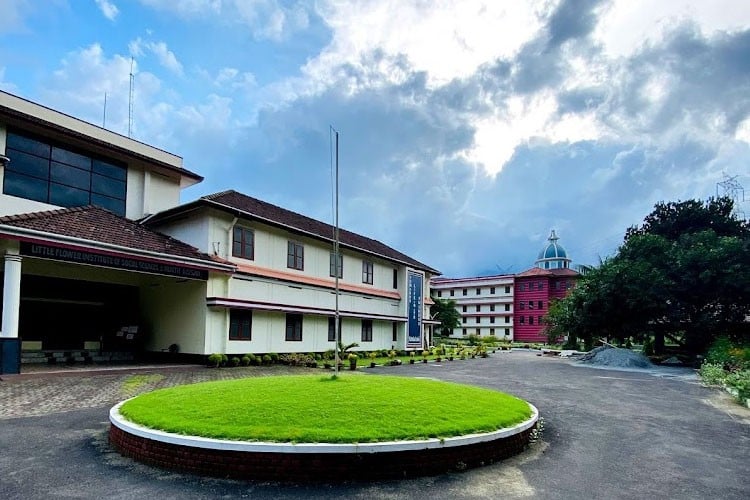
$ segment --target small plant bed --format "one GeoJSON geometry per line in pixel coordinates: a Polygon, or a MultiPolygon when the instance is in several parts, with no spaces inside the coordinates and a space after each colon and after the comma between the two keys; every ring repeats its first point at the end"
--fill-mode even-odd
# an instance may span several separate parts
{"type": "Polygon", "coordinates": [[[141,395],[123,404],[119,412],[129,421],[154,429],[180,434],[230,440],[305,443],[370,443],[388,441],[442,438],[494,431],[513,426],[528,419],[533,412],[527,402],[507,394],[482,388],[430,380],[385,376],[360,376],[322,377],[318,376],[267,377],[203,383],[164,389],[141,395]]]}
{"type": "Polygon", "coordinates": [[[750,408],[750,345],[732,342],[726,338],[719,338],[713,344],[708,352],[705,360],[700,369],[699,373],[704,383],[708,385],[722,387],[735,398],[737,402],[750,408]]]}

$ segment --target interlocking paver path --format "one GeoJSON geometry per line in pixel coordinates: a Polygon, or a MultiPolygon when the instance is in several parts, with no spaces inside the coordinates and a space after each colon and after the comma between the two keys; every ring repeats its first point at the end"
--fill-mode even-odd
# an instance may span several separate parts
{"type": "Polygon", "coordinates": [[[0,419],[40,415],[113,405],[122,400],[155,389],[205,381],[276,375],[302,370],[284,366],[213,369],[197,366],[138,366],[88,370],[76,368],[65,371],[37,369],[22,375],[3,375],[0,384],[0,419]]]}

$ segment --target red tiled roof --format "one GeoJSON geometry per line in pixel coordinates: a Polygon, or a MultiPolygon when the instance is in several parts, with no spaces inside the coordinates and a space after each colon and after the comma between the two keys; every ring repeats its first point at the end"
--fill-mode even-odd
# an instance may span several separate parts
{"type": "Polygon", "coordinates": [[[0,218],[0,226],[10,226],[103,243],[139,250],[160,253],[169,256],[178,256],[210,262],[224,263],[224,261],[203,253],[194,247],[168,236],[149,229],[135,222],[96,206],[84,206],[6,216],[0,218]]]}
{"type": "MultiPolygon", "coordinates": [[[[166,211],[155,215],[143,222],[147,224],[190,209],[198,205],[210,205],[218,209],[233,210],[250,219],[256,219],[302,232],[325,240],[332,241],[334,232],[333,226],[232,190],[207,195],[193,202],[166,211]]],[[[440,272],[378,241],[340,228],[340,245],[352,248],[404,263],[419,269],[425,270],[435,274],[440,272]]]]}
{"type": "Polygon", "coordinates": [[[549,277],[555,276],[562,277],[576,277],[581,274],[576,271],[568,268],[550,269],[543,269],[536,267],[534,267],[515,275],[517,278],[546,276],[549,277]]]}

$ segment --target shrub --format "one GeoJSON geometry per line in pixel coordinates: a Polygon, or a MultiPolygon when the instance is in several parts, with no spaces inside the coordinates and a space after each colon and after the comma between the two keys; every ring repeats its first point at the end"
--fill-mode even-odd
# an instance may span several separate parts
{"type": "Polygon", "coordinates": [[[251,361],[250,357],[246,355],[239,359],[243,367],[244,366],[249,366],[251,361]]]}
{"type": "Polygon", "coordinates": [[[214,354],[209,355],[207,359],[209,366],[211,366],[217,368],[221,365],[222,361],[222,355],[218,353],[214,353],[214,354]]]}
{"type": "Polygon", "coordinates": [[[705,383],[711,385],[721,385],[727,375],[723,368],[723,364],[716,363],[704,362],[701,367],[699,373],[705,383]]]}
{"type": "Polygon", "coordinates": [[[478,336],[474,334],[470,334],[467,338],[468,344],[472,346],[477,345],[480,340],[478,336]]]}
{"type": "Polygon", "coordinates": [[[240,365],[241,361],[239,357],[234,356],[229,359],[231,366],[236,367],[240,365]]]}
{"type": "Polygon", "coordinates": [[[279,359],[279,355],[277,353],[273,352],[272,352],[268,354],[273,364],[274,363],[278,363],[279,359]]]}
{"type": "Polygon", "coordinates": [[[272,363],[272,359],[270,355],[268,354],[266,354],[262,356],[262,364],[267,365],[271,364],[272,363]]]}
{"type": "Polygon", "coordinates": [[[323,359],[326,360],[331,360],[335,358],[335,350],[333,349],[329,349],[323,353],[323,359]]]}
{"type": "Polygon", "coordinates": [[[740,402],[743,402],[750,397],[750,370],[741,370],[727,373],[725,382],[728,387],[734,388],[738,392],[737,397],[740,402]]]}
{"type": "Polygon", "coordinates": [[[721,337],[716,339],[709,349],[706,356],[706,361],[710,363],[717,363],[722,365],[726,370],[731,371],[750,369],[750,346],[743,346],[738,344],[734,344],[726,337],[721,337]]]}

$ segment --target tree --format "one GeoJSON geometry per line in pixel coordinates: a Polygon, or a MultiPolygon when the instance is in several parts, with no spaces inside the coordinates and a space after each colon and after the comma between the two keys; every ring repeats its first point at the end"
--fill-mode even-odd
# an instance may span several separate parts
{"type": "Polygon", "coordinates": [[[454,329],[459,327],[461,317],[456,307],[456,301],[449,299],[445,300],[437,298],[434,298],[434,303],[431,307],[430,311],[433,318],[436,320],[440,321],[440,331],[443,336],[447,336],[451,334],[454,329]]]}
{"type": "Polygon", "coordinates": [[[704,202],[697,200],[673,203],[659,203],[645,219],[642,227],[629,227],[623,244],[615,255],[582,277],[577,288],[555,308],[551,308],[547,319],[550,333],[567,332],[589,342],[598,335],[621,339],[654,335],[656,353],[663,351],[665,336],[680,343],[688,350],[695,353],[704,351],[713,339],[722,334],[739,337],[748,335],[748,323],[746,319],[750,313],[750,228],[747,222],[732,216],[732,201],[723,198],[704,202]]]}

